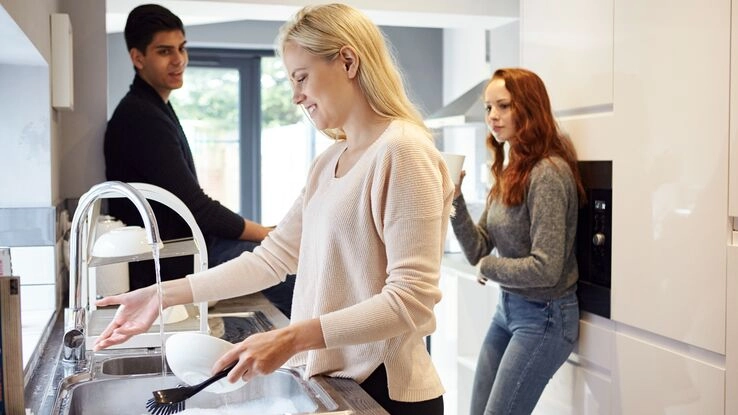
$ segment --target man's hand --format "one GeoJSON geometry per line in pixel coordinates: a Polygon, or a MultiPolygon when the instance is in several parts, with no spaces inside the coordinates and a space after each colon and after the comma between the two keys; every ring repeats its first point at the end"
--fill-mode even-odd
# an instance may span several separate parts
{"type": "Polygon", "coordinates": [[[270,227],[266,227],[262,225],[252,221],[244,219],[245,225],[242,233],[239,239],[244,240],[259,242],[263,241],[271,230],[272,230],[277,226],[270,227]]]}

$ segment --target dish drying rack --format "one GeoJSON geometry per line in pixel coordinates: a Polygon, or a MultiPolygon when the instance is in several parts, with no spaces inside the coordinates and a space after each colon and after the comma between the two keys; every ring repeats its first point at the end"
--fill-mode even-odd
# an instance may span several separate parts
{"type": "MultiPolygon", "coordinates": [[[[142,254],[108,257],[97,257],[92,254],[92,246],[99,235],[96,227],[99,222],[101,200],[107,198],[126,198],[118,193],[104,194],[97,200],[89,211],[80,241],[83,245],[82,250],[82,275],[82,298],[87,300],[87,320],[86,345],[88,350],[91,349],[98,337],[114,317],[118,307],[97,308],[95,304],[96,298],[96,269],[101,266],[113,264],[134,262],[153,259],[153,250],[142,254]]],[[[161,203],[178,213],[191,229],[193,237],[162,242],[164,246],[159,249],[159,259],[192,255],[194,260],[194,271],[202,271],[208,269],[207,250],[204,237],[191,212],[181,200],[169,191],[154,185],[143,183],[127,183],[140,192],[145,199],[161,203]]],[[[164,322],[164,340],[161,336],[159,322],[155,322],[147,332],[132,337],[124,343],[109,347],[122,349],[147,347],[158,347],[171,335],[180,332],[195,332],[208,333],[208,304],[204,302],[174,307],[184,307],[186,318],[167,323],[164,313],[161,317],[164,322]]]]}

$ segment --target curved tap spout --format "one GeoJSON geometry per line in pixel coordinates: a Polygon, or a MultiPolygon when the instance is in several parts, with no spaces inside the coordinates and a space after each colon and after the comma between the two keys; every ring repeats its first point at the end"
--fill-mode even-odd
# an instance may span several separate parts
{"type": "MultiPolygon", "coordinates": [[[[109,181],[95,185],[87,192],[81,196],[71,224],[69,249],[70,247],[70,308],[73,315],[73,327],[66,330],[76,330],[87,335],[85,309],[82,300],[82,245],[79,240],[85,220],[90,209],[98,199],[110,197],[124,197],[131,200],[141,215],[147,235],[148,243],[158,245],[161,241],[156,220],[152,209],[146,198],[134,187],[126,183],[118,181],[109,181]]],[[[85,346],[84,335],[80,343],[79,336],[64,336],[76,340],[67,345],[71,350],[64,354],[63,359],[69,362],[76,362],[85,359],[85,346]]]]}

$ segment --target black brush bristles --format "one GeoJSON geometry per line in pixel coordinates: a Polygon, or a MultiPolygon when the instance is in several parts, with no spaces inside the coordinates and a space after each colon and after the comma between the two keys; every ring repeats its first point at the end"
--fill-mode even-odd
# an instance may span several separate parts
{"type": "Polygon", "coordinates": [[[168,415],[175,414],[184,410],[185,408],[185,401],[171,403],[165,404],[159,403],[154,399],[152,398],[147,401],[146,406],[149,413],[153,415],[168,415]]]}

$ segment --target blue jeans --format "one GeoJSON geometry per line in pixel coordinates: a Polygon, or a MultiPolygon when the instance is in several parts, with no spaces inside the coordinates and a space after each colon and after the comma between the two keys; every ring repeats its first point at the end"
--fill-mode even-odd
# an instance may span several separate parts
{"type": "MultiPolygon", "coordinates": [[[[207,241],[209,267],[214,267],[222,263],[239,256],[245,251],[253,251],[259,244],[258,242],[228,239],[224,239],[210,236],[207,241]]],[[[284,314],[287,318],[291,318],[291,307],[296,275],[288,275],[284,282],[265,289],[261,291],[264,296],[284,314]]]]}
{"type": "Polygon", "coordinates": [[[547,383],[571,353],[579,335],[579,314],[578,303],[575,292],[551,301],[538,301],[501,290],[495,314],[481,349],[475,375],[472,393],[471,415],[530,414],[535,407],[547,383]]]}

